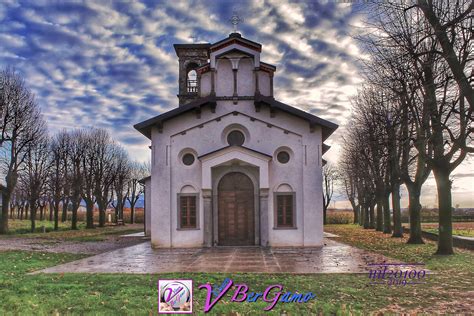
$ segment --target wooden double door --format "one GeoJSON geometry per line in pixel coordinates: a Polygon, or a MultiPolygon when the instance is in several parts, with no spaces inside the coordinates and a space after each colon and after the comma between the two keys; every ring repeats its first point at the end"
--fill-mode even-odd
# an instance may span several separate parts
{"type": "Polygon", "coordinates": [[[220,181],[218,185],[218,244],[225,246],[234,246],[255,245],[255,210],[254,187],[250,178],[244,174],[239,172],[232,172],[225,175],[220,181]]]}

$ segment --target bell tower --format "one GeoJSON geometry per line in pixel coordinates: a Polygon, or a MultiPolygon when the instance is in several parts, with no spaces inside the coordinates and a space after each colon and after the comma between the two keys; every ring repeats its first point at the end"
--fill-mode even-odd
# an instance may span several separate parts
{"type": "Polygon", "coordinates": [[[179,90],[178,96],[179,102],[179,107],[199,98],[200,92],[200,78],[196,69],[208,63],[209,57],[209,51],[210,43],[200,43],[198,44],[174,44],[175,51],[179,59],[179,80],[178,78],[179,90]]]}

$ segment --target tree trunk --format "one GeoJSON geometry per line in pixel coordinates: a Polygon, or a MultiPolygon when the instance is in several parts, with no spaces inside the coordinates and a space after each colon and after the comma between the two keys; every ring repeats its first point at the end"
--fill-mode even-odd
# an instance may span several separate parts
{"type": "Polygon", "coordinates": [[[56,232],[59,228],[59,210],[60,200],[58,200],[54,202],[54,207],[53,205],[54,213],[54,229],[56,232]]]}
{"type": "Polygon", "coordinates": [[[435,254],[442,255],[450,255],[454,253],[453,249],[452,232],[452,217],[451,182],[449,179],[449,171],[446,169],[442,169],[434,168],[433,171],[437,185],[439,215],[439,227],[438,248],[435,254]]]}
{"type": "Polygon", "coordinates": [[[359,226],[362,226],[363,224],[363,217],[364,217],[360,203],[358,206],[357,204],[357,212],[359,215],[359,223],[358,221],[359,226]]]}
{"type": "Polygon", "coordinates": [[[383,198],[378,197],[377,199],[376,212],[377,216],[376,221],[376,231],[383,231],[383,198]]]}
{"type": "Polygon", "coordinates": [[[76,203],[72,202],[72,212],[71,225],[71,229],[73,230],[77,230],[77,213],[80,203],[78,202],[76,203]]]}
{"type": "Polygon", "coordinates": [[[392,237],[403,237],[403,233],[401,219],[400,197],[400,185],[399,183],[395,183],[392,187],[392,197],[393,219],[394,224],[393,228],[393,232],[392,237]]]}
{"type": "Polygon", "coordinates": [[[67,211],[68,205],[63,202],[62,207],[61,222],[65,222],[67,219],[67,211]]]}
{"type": "Polygon", "coordinates": [[[40,221],[43,221],[44,219],[44,207],[40,205],[39,207],[40,211],[40,221]]]}
{"type": "Polygon", "coordinates": [[[375,227],[374,218],[375,214],[374,213],[374,208],[375,206],[372,202],[369,209],[370,210],[369,227],[370,229],[374,229],[375,227]]]}
{"type": "Polygon", "coordinates": [[[350,202],[353,209],[354,216],[353,223],[356,224],[359,222],[359,216],[358,207],[353,199],[351,199],[350,202]]]}
{"type": "Polygon", "coordinates": [[[390,205],[389,200],[389,195],[385,195],[387,196],[384,196],[383,201],[384,224],[383,233],[389,234],[392,232],[391,223],[390,205]]]}
{"type": "Polygon", "coordinates": [[[369,224],[369,209],[365,204],[362,208],[364,216],[363,228],[366,229],[368,229],[370,225],[369,224]]]}
{"type": "MultiPolygon", "coordinates": [[[[31,206],[30,212],[31,228],[31,232],[34,233],[35,231],[36,225],[36,219],[37,207],[35,206],[31,206]]],[[[34,203],[29,203],[32,204],[34,203]]]]}
{"type": "Polygon", "coordinates": [[[94,204],[92,201],[88,200],[86,200],[86,227],[87,229],[91,229],[94,228],[93,218],[94,204]]]}
{"type": "Polygon", "coordinates": [[[353,209],[354,214],[354,218],[353,223],[356,224],[359,222],[359,215],[358,206],[355,206],[353,209]]]}
{"type": "Polygon", "coordinates": [[[2,210],[0,218],[0,234],[4,234],[8,233],[8,218],[10,201],[11,197],[11,193],[6,190],[8,189],[5,189],[2,193],[2,210]]]}
{"type": "Polygon", "coordinates": [[[52,206],[52,203],[50,202],[48,202],[49,217],[49,221],[52,222],[54,218],[54,210],[52,206]]]}
{"type": "MultiPolygon", "coordinates": [[[[131,224],[135,224],[135,204],[130,204],[130,222],[131,224]]],[[[324,224],[326,224],[326,218],[327,210],[327,206],[326,209],[324,213],[324,224]]]]}
{"type": "Polygon", "coordinates": [[[421,188],[414,185],[407,185],[407,187],[409,198],[409,208],[410,230],[410,236],[407,242],[409,244],[425,244],[422,238],[421,219],[421,213],[420,194],[421,188]]]}
{"type": "Polygon", "coordinates": [[[98,203],[99,211],[99,227],[105,227],[106,217],[106,208],[104,204],[105,203],[98,203]]]}

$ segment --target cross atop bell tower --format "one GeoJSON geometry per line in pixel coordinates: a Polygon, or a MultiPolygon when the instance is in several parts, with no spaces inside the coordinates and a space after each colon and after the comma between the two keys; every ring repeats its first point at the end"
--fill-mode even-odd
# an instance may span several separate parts
{"type": "Polygon", "coordinates": [[[231,16],[230,21],[233,26],[233,33],[237,33],[238,32],[237,28],[238,24],[244,21],[244,19],[240,17],[236,11],[233,11],[233,15],[231,16]]]}

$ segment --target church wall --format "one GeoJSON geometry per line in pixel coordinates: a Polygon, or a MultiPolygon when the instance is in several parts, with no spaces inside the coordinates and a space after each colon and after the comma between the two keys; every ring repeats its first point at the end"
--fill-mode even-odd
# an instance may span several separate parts
{"type": "Polygon", "coordinates": [[[153,247],[160,248],[160,247],[167,248],[171,246],[170,207],[170,185],[171,177],[169,165],[169,137],[164,137],[159,133],[157,128],[152,128],[152,145],[151,196],[151,223],[152,227],[151,242],[153,247]]]}
{"type": "Polygon", "coordinates": [[[280,246],[303,245],[303,230],[302,232],[304,211],[303,204],[302,179],[303,175],[302,162],[303,151],[302,144],[302,138],[299,137],[297,143],[291,141],[289,136],[284,134],[277,137],[274,135],[276,142],[273,154],[273,159],[270,165],[269,171],[270,179],[270,186],[268,203],[269,217],[269,233],[270,246],[280,246]],[[285,185],[290,187],[295,194],[296,202],[296,229],[283,229],[275,227],[275,194],[280,186],[285,185]],[[290,151],[290,161],[286,164],[279,163],[276,156],[281,147],[286,147],[286,151],[290,151]]]}
{"type": "Polygon", "coordinates": [[[201,97],[204,97],[210,95],[211,91],[211,72],[207,72],[207,73],[202,74],[200,84],[201,85],[200,89],[201,97]]]}
{"type": "Polygon", "coordinates": [[[309,133],[308,123],[301,119],[278,111],[275,117],[271,118],[268,109],[263,106],[260,112],[256,112],[252,101],[240,101],[236,106],[230,101],[218,101],[216,113],[212,113],[208,107],[203,108],[200,119],[193,113],[188,113],[164,123],[163,133],[153,132],[152,202],[152,242],[154,246],[195,247],[203,246],[203,201],[201,191],[201,163],[198,159],[191,167],[184,166],[179,159],[179,153],[186,148],[192,148],[198,156],[227,146],[226,140],[222,136],[223,129],[230,124],[241,124],[247,128],[250,136],[243,146],[274,156],[278,147],[283,145],[289,147],[293,153],[290,161],[286,166],[276,162],[276,157],[270,162],[269,170],[268,224],[269,242],[271,246],[316,245],[322,241],[322,205],[320,195],[313,192],[321,192],[320,162],[321,132],[318,128],[315,133],[309,133]],[[283,183],[289,184],[296,193],[296,217],[297,229],[278,230],[274,229],[274,202],[273,195],[278,186],[283,183]],[[184,184],[190,184],[200,193],[199,204],[199,230],[177,231],[177,195],[184,184]],[[242,115],[223,116],[219,122],[212,119],[232,111],[240,111],[265,122],[251,121],[249,117],[242,115]],[[298,134],[290,133],[286,134],[278,126],[298,134]],[[303,212],[306,207],[313,215],[303,212]],[[184,135],[180,133],[193,126],[184,135]],[[274,125],[268,128],[267,122],[274,125]],[[168,152],[168,164],[165,158],[168,152]],[[311,233],[304,234],[305,229],[311,233]],[[306,158],[307,165],[303,165],[306,158]],[[196,126],[203,124],[201,128],[196,126]],[[304,151],[306,145],[306,156],[304,151]]]}
{"type": "Polygon", "coordinates": [[[253,70],[254,69],[253,64],[253,60],[249,58],[244,58],[239,61],[237,75],[237,94],[240,96],[253,96],[255,93],[255,86],[253,70]]]}
{"type": "Polygon", "coordinates": [[[322,147],[321,128],[318,127],[313,137],[305,137],[303,140],[303,144],[307,152],[306,158],[307,162],[303,164],[303,189],[305,214],[304,219],[304,246],[322,246],[323,242],[323,233],[322,190],[322,170],[321,153],[322,147]],[[313,233],[315,232],[322,232],[319,234],[313,233]],[[315,194],[316,191],[320,194],[315,194]]]}
{"type": "Polygon", "coordinates": [[[216,72],[216,78],[215,87],[217,96],[233,96],[233,75],[231,62],[227,59],[219,59],[217,63],[216,72]]]}
{"type": "Polygon", "coordinates": [[[151,178],[148,178],[145,182],[145,231],[145,235],[150,237],[151,233],[151,183],[151,178]]]}
{"type": "Polygon", "coordinates": [[[220,116],[236,111],[240,112],[258,119],[283,128],[301,135],[310,134],[309,124],[306,120],[278,111],[274,117],[271,117],[269,107],[263,106],[260,110],[260,112],[256,112],[253,100],[239,100],[238,104],[235,104],[231,101],[217,101],[217,105],[214,113],[211,112],[210,107],[206,107],[202,108],[200,118],[197,118],[196,114],[192,112],[185,113],[164,123],[163,134],[159,135],[173,135],[179,133],[191,127],[196,127],[208,121],[220,116]]]}
{"type": "Polygon", "coordinates": [[[270,74],[266,72],[262,71],[259,71],[258,74],[259,82],[259,86],[260,94],[264,95],[265,96],[269,96],[271,95],[270,84],[270,74]]]}

